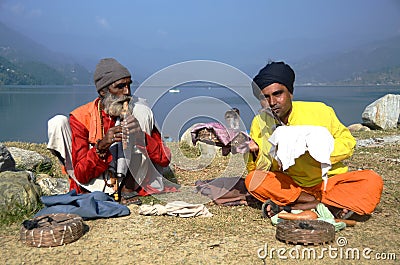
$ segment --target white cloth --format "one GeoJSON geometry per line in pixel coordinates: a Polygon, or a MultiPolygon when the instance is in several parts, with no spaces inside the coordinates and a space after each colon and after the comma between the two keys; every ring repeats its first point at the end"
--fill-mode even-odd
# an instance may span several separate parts
{"type": "MultiPolygon", "coordinates": [[[[61,162],[65,165],[68,175],[76,181],[81,186],[90,191],[103,191],[110,194],[114,193],[113,187],[105,185],[104,179],[110,181],[108,172],[104,173],[85,184],[79,182],[76,178],[74,174],[72,162],[72,146],[71,142],[72,136],[68,118],[62,115],[57,115],[48,121],[48,135],[49,139],[47,147],[51,152],[57,151],[62,158],[61,162]]],[[[129,168],[137,183],[141,184],[146,177],[151,187],[160,191],[164,190],[164,183],[162,174],[160,174],[163,168],[157,165],[153,165],[147,155],[148,154],[138,153],[137,150],[133,150],[130,144],[124,152],[127,156],[125,161],[129,168]]],[[[133,114],[139,122],[142,131],[150,135],[155,124],[153,114],[151,110],[144,99],[138,98],[133,98],[133,114]]],[[[118,147],[118,145],[113,145],[110,151],[113,153],[113,160],[121,156],[121,152],[112,149],[118,147]],[[119,155],[116,156],[117,151],[119,155]]],[[[110,163],[117,170],[117,161],[110,163]]],[[[133,141],[133,137],[130,136],[130,140],[133,141]]]]}
{"type": "Polygon", "coordinates": [[[272,145],[270,152],[271,156],[278,161],[284,171],[295,164],[295,159],[301,156],[307,151],[317,161],[321,163],[322,178],[324,182],[324,190],[326,190],[327,181],[328,181],[327,173],[331,167],[330,155],[334,148],[334,140],[330,132],[326,128],[321,126],[302,125],[300,126],[278,126],[269,139],[269,141],[272,145]]]}
{"type": "Polygon", "coordinates": [[[167,212],[166,207],[160,204],[151,205],[147,204],[144,204],[139,207],[139,214],[144,215],[148,215],[159,216],[167,214],[167,212]]]}
{"type": "Polygon", "coordinates": [[[71,140],[71,130],[68,122],[68,118],[63,115],[56,115],[48,121],[48,134],[49,142],[48,140],[47,148],[53,152],[53,154],[55,150],[58,154],[55,153],[60,160],[61,163],[65,165],[66,161],[65,161],[68,154],[71,154],[72,149],[71,140]]]}
{"type": "Polygon", "coordinates": [[[139,214],[144,215],[167,215],[186,218],[191,217],[212,217],[212,213],[210,213],[208,209],[202,204],[192,204],[182,201],[175,201],[168,203],[164,206],[159,204],[151,205],[144,204],[140,206],[139,210],[139,214]]]}

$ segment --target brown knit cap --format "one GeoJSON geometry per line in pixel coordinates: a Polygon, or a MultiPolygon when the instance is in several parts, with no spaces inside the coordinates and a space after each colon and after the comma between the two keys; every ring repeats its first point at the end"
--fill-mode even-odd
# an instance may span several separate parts
{"type": "Polygon", "coordinates": [[[132,77],[128,69],[119,63],[116,59],[112,58],[105,58],[100,60],[96,67],[94,74],[94,81],[97,91],[99,91],[104,88],[108,86],[114,82],[123,78],[132,77]]]}

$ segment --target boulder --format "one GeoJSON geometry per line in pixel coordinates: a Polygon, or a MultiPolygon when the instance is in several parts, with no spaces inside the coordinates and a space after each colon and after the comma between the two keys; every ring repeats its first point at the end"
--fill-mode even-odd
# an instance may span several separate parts
{"type": "Polygon", "coordinates": [[[51,169],[52,165],[50,158],[43,156],[36,152],[28,150],[21,149],[16,147],[9,147],[8,149],[10,152],[15,161],[17,170],[18,169],[32,171],[36,172],[40,171],[41,172],[45,172],[51,169]]]}
{"type": "Polygon", "coordinates": [[[182,135],[180,139],[180,142],[184,142],[188,144],[189,146],[193,146],[192,138],[191,133],[192,129],[198,124],[195,124],[193,125],[186,130],[182,135]]]}
{"type": "Polygon", "coordinates": [[[9,171],[14,171],[15,169],[15,161],[12,156],[10,152],[4,144],[0,143],[0,172],[9,171]]]}
{"type": "Polygon", "coordinates": [[[0,211],[7,212],[11,212],[16,210],[23,209],[29,211],[33,210],[37,208],[40,202],[41,190],[39,186],[34,182],[33,174],[24,171],[15,172],[11,171],[0,172],[0,211]]]}
{"type": "Polygon", "coordinates": [[[363,125],[367,126],[373,129],[381,129],[385,130],[390,129],[395,129],[399,125],[400,121],[400,95],[388,94],[383,97],[379,99],[367,106],[362,114],[363,125]]]}
{"type": "Polygon", "coordinates": [[[358,123],[359,124],[354,124],[350,125],[347,127],[350,131],[351,132],[369,131],[372,130],[368,127],[363,125],[358,123]]]}
{"type": "Polygon", "coordinates": [[[69,190],[69,183],[67,178],[53,178],[49,176],[46,174],[38,174],[36,178],[36,182],[40,187],[43,194],[47,196],[51,195],[64,194],[68,192],[69,190]]]}

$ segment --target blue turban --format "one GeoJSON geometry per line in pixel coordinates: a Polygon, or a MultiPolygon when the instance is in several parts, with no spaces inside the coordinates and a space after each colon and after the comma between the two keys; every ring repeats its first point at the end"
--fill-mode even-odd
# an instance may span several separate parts
{"type": "Polygon", "coordinates": [[[295,79],[295,74],[292,68],[288,65],[283,62],[272,62],[263,67],[259,72],[254,78],[252,84],[253,93],[255,97],[259,98],[260,91],[266,87],[274,83],[279,83],[283,85],[288,89],[291,94],[293,94],[294,87],[293,87],[295,79]]]}

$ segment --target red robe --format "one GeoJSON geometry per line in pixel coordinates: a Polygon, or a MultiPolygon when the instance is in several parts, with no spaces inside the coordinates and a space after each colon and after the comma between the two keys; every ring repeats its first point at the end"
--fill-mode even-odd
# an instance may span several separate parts
{"type": "MultiPolygon", "coordinates": [[[[93,146],[97,139],[101,139],[102,136],[99,132],[99,123],[95,120],[99,117],[97,107],[99,97],[96,100],[80,107],[72,112],[69,120],[72,133],[72,160],[75,176],[79,182],[83,184],[88,183],[91,179],[96,178],[102,173],[107,170],[112,160],[112,155],[108,152],[104,160],[97,155],[95,148],[89,148],[93,146]]],[[[150,135],[145,132],[146,142],[146,148],[148,156],[153,163],[164,167],[168,166],[171,156],[170,149],[163,144],[160,132],[154,127],[150,135]]],[[[102,112],[104,132],[106,133],[111,127],[115,126],[115,120],[111,119],[103,110],[102,112]]],[[[70,190],[75,189],[79,194],[85,191],[72,179],[70,179],[70,190]]],[[[147,195],[144,190],[138,194],[147,195]]]]}

